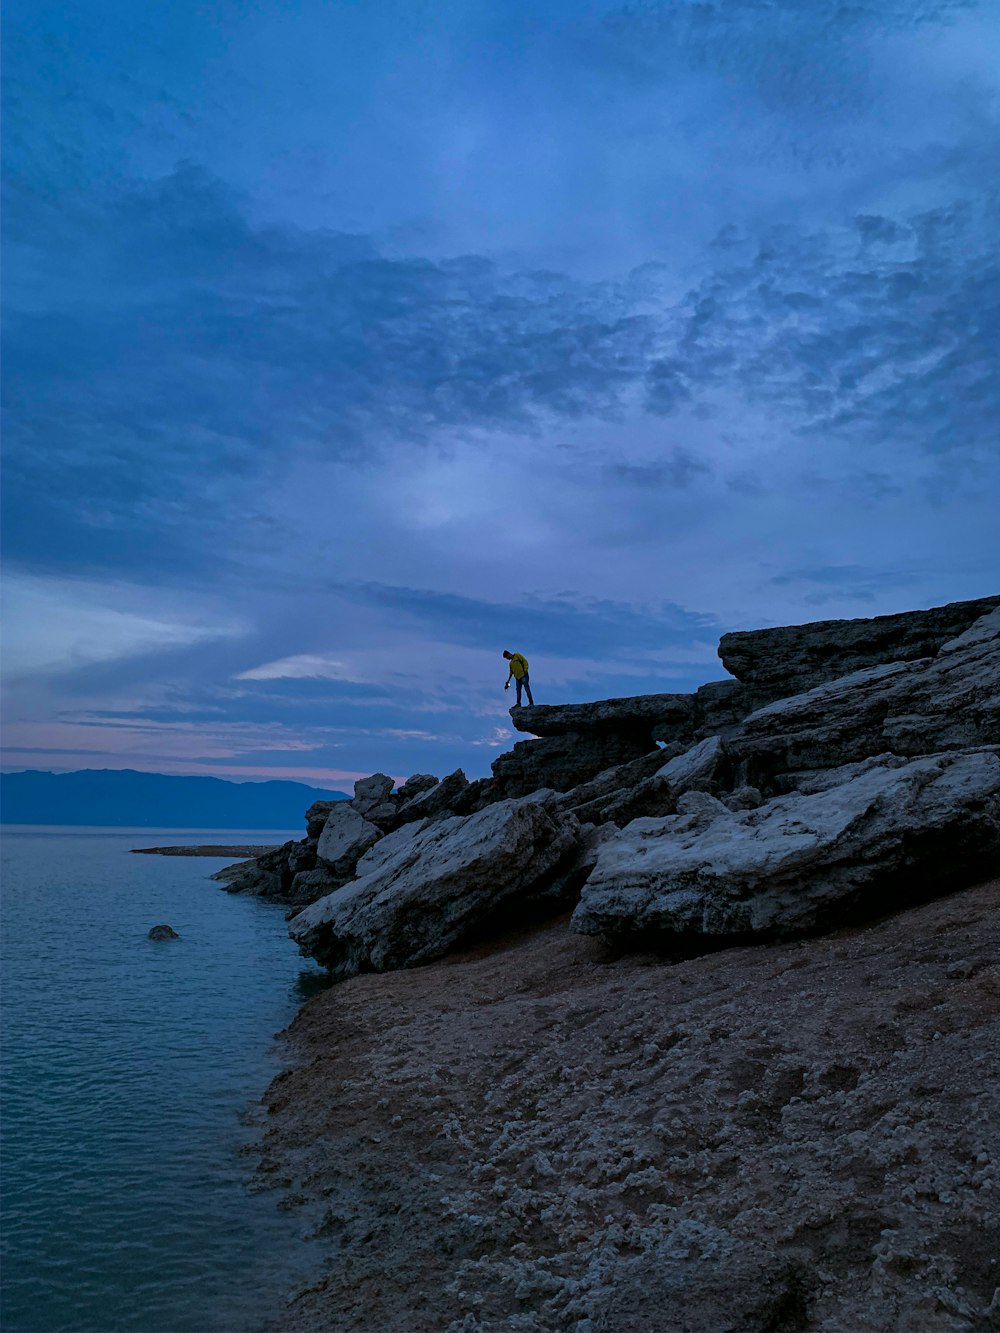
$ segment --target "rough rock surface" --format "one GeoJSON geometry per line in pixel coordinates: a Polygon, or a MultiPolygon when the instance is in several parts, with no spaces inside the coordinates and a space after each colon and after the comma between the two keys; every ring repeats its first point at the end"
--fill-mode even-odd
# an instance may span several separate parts
{"type": "Polygon", "coordinates": [[[386,831],[394,827],[397,821],[397,810],[396,803],[390,799],[394,783],[392,778],[384,774],[379,773],[355,781],[354,794],[351,803],[354,809],[377,827],[386,831]]]}
{"type": "Polygon", "coordinates": [[[161,923],[151,928],[148,933],[148,938],[155,941],[179,939],[179,935],[169,924],[161,923]]]}
{"type": "Polygon", "coordinates": [[[815,793],[781,796],[753,810],[735,813],[710,796],[668,818],[636,820],[603,845],[573,916],[573,927],[585,934],[636,936],[653,945],[788,935],[818,930],[916,902],[984,877],[1000,863],[1000,755],[982,751],[925,757],[906,762],[889,755],[884,763],[855,767],[815,793]]]}
{"type": "Polygon", "coordinates": [[[963,633],[979,618],[1000,606],[1000,598],[995,596],[919,611],[864,619],[823,621],[802,625],[724,634],[718,652],[726,669],[750,689],[756,704],[798,693],[839,677],[888,662],[901,662],[934,656],[944,643],[963,633]]]}
{"type": "Polygon", "coordinates": [[[305,813],[305,818],[307,829],[307,837],[311,839],[318,839],[321,832],[331,811],[338,802],[321,800],[313,803],[305,813]]]}
{"type": "Polygon", "coordinates": [[[397,799],[400,805],[404,804],[424,792],[432,789],[438,784],[439,780],[436,776],[429,774],[414,774],[405,781],[396,792],[397,799]]]}
{"type": "Polygon", "coordinates": [[[746,718],[728,744],[736,760],[743,762],[752,783],[768,782],[781,772],[838,766],[888,751],[907,756],[1000,743],[1000,612],[979,619],[968,636],[942,647],[938,657],[876,665],[763,707],[746,718]]]}
{"type": "Polygon", "coordinates": [[[542,737],[591,735],[595,733],[618,733],[652,741],[689,743],[706,735],[730,731],[752,708],[750,693],[736,681],[725,680],[705,684],[692,694],[671,693],[624,697],[572,705],[539,705],[510,709],[512,724],[518,730],[542,737]]]}
{"type": "Polygon", "coordinates": [[[569,732],[516,743],[510,751],[498,757],[492,765],[494,789],[502,798],[523,796],[543,787],[559,792],[569,791],[611,767],[621,765],[651,752],[656,748],[648,734],[597,728],[594,732],[578,733],[569,732]]]}
{"type": "Polygon", "coordinates": [[[548,792],[527,799],[502,801],[474,815],[406,826],[385,838],[358,863],[355,879],[296,915],[289,930],[303,953],[315,957],[337,977],[417,965],[441,957],[447,950],[516,905],[523,912],[535,891],[548,891],[547,877],[568,866],[579,846],[579,824],[573,816],[558,809],[548,792]]]}
{"type": "Polygon", "coordinates": [[[1000,1215],[1000,882],[958,893],[869,926],[800,942],[731,949],[671,965],[643,956],[613,957],[560,922],[414,971],[355,978],[310,1000],[290,1029],[297,1063],[272,1084],[259,1178],[314,1217],[327,1253],[322,1270],[281,1316],[280,1333],[752,1333],[984,1333],[996,1327],[1000,1215]]]}
{"type": "Polygon", "coordinates": [[[686,734],[694,731],[694,706],[691,694],[668,693],[616,698],[574,705],[539,705],[510,709],[512,724],[517,730],[541,737],[551,737],[595,731],[634,731],[648,736],[654,727],[674,726],[686,734]]]}
{"type": "Polygon", "coordinates": [[[400,819],[405,822],[446,817],[453,813],[455,805],[470,784],[463,770],[459,769],[407,801],[405,805],[400,811],[400,819]]]}
{"type": "Polygon", "coordinates": [[[338,803],[331,811],[318,841],[316,856],[335,872],[353,869],[361,855],[382,836],[381,830],[355,809],[352,803],[338,803]]]}

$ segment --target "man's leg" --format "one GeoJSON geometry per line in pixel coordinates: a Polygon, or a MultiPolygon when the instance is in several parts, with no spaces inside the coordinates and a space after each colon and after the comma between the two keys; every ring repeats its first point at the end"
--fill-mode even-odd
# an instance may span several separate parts
{"type": "Polygon", "coordinates": [[[523,678],[523,681],[527,696],[529,706],[533,706],[533,699],[530,685],[529,674],[526,672],[523,678]]]}
{"type": "Polygon", "coordinates": [[[519,677],[515,678],[516,690],[516,706],[521,706],[522,686],[522,678],[519,677]]]}

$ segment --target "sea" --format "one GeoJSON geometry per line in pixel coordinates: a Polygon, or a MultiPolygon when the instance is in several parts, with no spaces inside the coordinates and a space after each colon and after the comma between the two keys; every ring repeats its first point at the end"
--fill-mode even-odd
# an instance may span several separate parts
{"type": "Polygon", "coordinates": [[[301,957],[288,938],[283,906],[225,892],[209,875],[233,859],[132,855],[130,849],[162,845],[278,844],[302,831],[134,829],[5,826],[0,833],[1,1160],[0,1165],[0,1327],[4,1333],[254,1333],[278,1320],[288,1291],[306,1281],[318,1260],[301,1214],[279,1208],[280,1192],[252,1190],[253,1142],[260,1132],[260,1098],[286,1056],[276,1036],[307,998],[325,985],[325,973],[301,957]],[[168,923],[181,938],[152,942],[148,930],[168,923]]]}

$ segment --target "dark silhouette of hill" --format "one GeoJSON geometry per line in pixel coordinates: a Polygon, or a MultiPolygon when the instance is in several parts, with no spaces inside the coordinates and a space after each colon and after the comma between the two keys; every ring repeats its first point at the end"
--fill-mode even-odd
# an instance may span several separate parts
{"type": "Polygon", "coordinates": [[[349,799],[343,792],[320,789],[295,781],[234,782],[212,777],[166,775],[128,770],[83,770],[65,773],[30,771],[0,774],[0,820],[9,824],[123,826],[177,828],[297,828],[302,822],[304,811],[316,800],[349,799]]]}

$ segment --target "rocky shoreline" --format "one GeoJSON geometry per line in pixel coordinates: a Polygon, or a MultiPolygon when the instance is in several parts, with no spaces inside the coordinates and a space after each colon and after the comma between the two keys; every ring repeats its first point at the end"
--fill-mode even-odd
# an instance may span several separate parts
{"type": "Polygon", "coordinates": [[[285,1330],[446,1330],[450,1333],[780,1333],[784,1330],[928,1332],[1000,1328],[1000,1210],[994,1170],[1000,1155],[1000,973],[997,968],[1000,849],[1000,596],[902,615],[724,635],[718,652],[735,679],[682,693],[510,710],[515,728],[531,736],[494,762],[490,779],[417,775],[397,790],[384,774],[359,781],[351,802],[317,803],[307,813],[306,837],[218,875],[231,892],[261,893],[289,904],[290,935],[342,983],[310,1001],[290,1031],[303,1060],[272,1085],[260,1177],[286,1189],[290,1205],[325,1200],[330,1266],[319,1286],[294,1300],[285,1330]]]}
{"type": "Polygon", "coordinates": [[[255,860],[276,849],[274,844],[266,845],[170,845],[158,847],[130,849],[133,854],[208,857],[241,857],[250,860],[255,860]]]}

